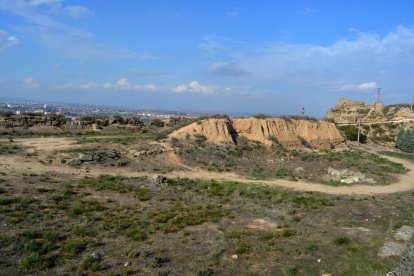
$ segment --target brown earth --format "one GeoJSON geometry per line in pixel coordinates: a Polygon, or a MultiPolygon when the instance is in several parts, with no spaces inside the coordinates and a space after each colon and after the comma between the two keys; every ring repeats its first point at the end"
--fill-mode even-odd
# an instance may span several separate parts
{"type": "Polygon", "coordinates": [[[275,139],[283,148],[291,149],[309,147],[316,149],[327,149],[345,146],[344,140],[336,128],[334,124],[322,121],[298,120],[293,119],[289,120],[278,118],[261,119],[253,118],[237,119],[233,120],[225,119],[210,119],[197,122],[177,130],[173,132],[170,136],[178,139],[182,139],[199,135],[205,136],[207,140],[214,143],[229,142],[237,141],[237,137],[243,137],[249,140],[257,141],[270,147],[275,139]]]}

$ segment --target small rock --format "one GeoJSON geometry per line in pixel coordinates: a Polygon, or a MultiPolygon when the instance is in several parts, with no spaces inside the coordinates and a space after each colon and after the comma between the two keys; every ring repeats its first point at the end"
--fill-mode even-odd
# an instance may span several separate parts
{"type": "Polygon", "coordinates": [[[167,183],[167,178],[165,176],[161,175],[155,175],[151,177],[152,182],[154,182],[156,184],[160,184],[167,183]]]}
{"type": "Polygon", "coordinates": [[[74,159],[70,159],[66,161],[66,164],[72,166],[80,166],[82,163],[82,161],[77,158],[72,158],[74,159]]]}
{"type": "Polygon", "coordinates": [[[405,250],[406,248],[406,246],[405,245],[394,242],[387,242],[381,247],[378,253],[378,256],[382,257],[397,256],[401,256],[405,250]]]}
{"type": "Polygon", "coordinates": [[[305,171],[303,167],[297,167],[295,170],[296,173],[303,173],[305,171]]]}
{"type": "Polygon", "coordinates": [[[395,239],[401,241],[410,241],[414,233],[414,228],[406,225],[405,225],[398,229],[394,236],[395,239]]]}
{"type": "Polygon", "coordinates": [[[30,149],[26,150],[27,155],[30,155],[31,156],[36,154],[36,150],[34,149],[30,149]]]}
{"type": "Polygon", "coordinates": [[[365,180],[364,181],[369,184],[376,184],[377,182],[372,178],[365,178],[365,180]]]}
{"type": "Polygon", "coordinates": [[[236,260],[239,258],[238,255],[235,254],[231,256],[231,259],[236,260]]]}
{"type": "Polygon", "coordinates": [[[93,260],[100,261],[102,257],[100,253],[96,252],[94,252],[90,255],[93,260]]]}
{"type": "Polygon", "coordinates": [[[81,154],[78,159],[83,162],[88,162],[93,161],[93,155],[87,154],[81,154]]]}
{"type": "Polygon", "coordinates": [[[352,178],[344,178],[346,179],[341,179],[340,182],[343,183],[350,184],[354,183],[354,179],[352,178]]]}
{"type": "Polygon", "coordinates": [[[130,265],[132,264],[131,261],[127,261],[124,265],[124,267],[132,266],[130,265]]]}
{"type": "Polygon", "coordinates": [[[322,276],[333,276],[333,274],[329,273],[324,273],[326,274],[322,274],[322,276]]]}
{"type": "Polygon", "coordinates": [[[321,263],[321,259],[317,259],[317,262],[320,263],[321,263]]]}
{"type": "Polygon", "coordinates": [[[328,169],[328,174],[338,178],[340,178],[342,174],[341,175],[341,171],[334,169],[330,167],[328,169]]]}

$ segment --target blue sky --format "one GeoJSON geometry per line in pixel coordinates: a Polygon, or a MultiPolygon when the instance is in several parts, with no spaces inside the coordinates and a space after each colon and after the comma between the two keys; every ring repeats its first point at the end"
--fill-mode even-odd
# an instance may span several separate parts
{"type": "Polygon", "coordinates": [[[376,87],[382,87],[384,103],[412,102],[414,97],[414,1],[361,0],[357,1],[184,1],[146,1],[124,0],[115,1],[27,0],[0,0],[0,96],[46,101],[115,105],[142,108],[158,108],[212,112],[245,112],[279,114],[298,114],[303,105],[308,115],[321,117],[327,109],[335,105],[338,97],[345,97],[372,102],[376,100],[376,87]]]}

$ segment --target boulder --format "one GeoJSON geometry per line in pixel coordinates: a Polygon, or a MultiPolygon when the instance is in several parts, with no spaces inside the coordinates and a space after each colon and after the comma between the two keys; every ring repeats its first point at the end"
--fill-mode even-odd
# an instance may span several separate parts
{"type": "Polygon", "coordinates": [[[151,177],[151,181],[156,184],[160,184],[167,183],[168,180],[165,176],[161,175],[157,175],[159,174],[155,175],[151,177]]]}
{"type": "Polygon", "coordinates": [[[83,163],[82,162],[79,158],[73,158],[66,161],[67,166],[68,165],[73,166],[79,166],[83,163]]]}
{"type": "Polygon", "coordinates": [[[401,262],[399,266],[392,272],[387,273],[386,275],[389,276],[410,276],[414,275],[414,245],[411,245],[410,249],[405,253],[401,259],[401,262]]]}
{"type": "Polygon", "coordinates": [[[396,256],[400,256],[403,254],[407,247],[406,245],[394,242],[386,242],[380,249],[378,253],[378,256],[383,257],[396,256]]]}
{"type": "Polygon", "coordinates": [[[406,225],[403,226],[397,230],[394,236],[395,239],[401,241],[410,241],[414,233],[414,228],[406,225]]]}
{"type": "Polygon", "coordinates": [[[89,154],[81,154],[78,159],[82,162],[89,162],[94,160],[93,155],[89,154]]]}

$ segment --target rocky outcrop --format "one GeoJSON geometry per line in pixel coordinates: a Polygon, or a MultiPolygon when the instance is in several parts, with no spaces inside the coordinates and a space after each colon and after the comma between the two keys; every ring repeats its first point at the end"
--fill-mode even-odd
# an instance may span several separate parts
{"type": "Polygon", "coordinates": [[[414,118],[410,105],[408,104],[391,105],[385,106],[380,102],[369,104],[363,102],[340,98],[336,107],[329,110],[326,115],[326,118],[331,120],[336,123],[341,124],[355,123],[359,120],[364,123],[380,123],[390,121],[395,121],[414,118]]]}
{"type": "Polygon", "coordinates": [[[266,119],[249,118],[245,119],[237,119],[233,120],[225,119],[210,119],[197,122],[173,132],[170,136],[179,139],[195,137],[198,135],[202,135],[206,137],[208,141],[215,143],[226,142],[236,142],[241,136],[249,140],[256,141],[268,146],[275,142],[279,144],[284,148],[291,149],[308,147],[316,149],[328,149],[338,147],[344,145],[344,139],[337,130],[334,124],[322,121],[300,120],[292,119],[272,118],[266,119]]]}

